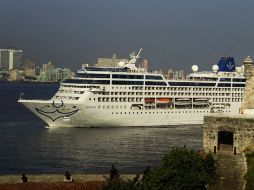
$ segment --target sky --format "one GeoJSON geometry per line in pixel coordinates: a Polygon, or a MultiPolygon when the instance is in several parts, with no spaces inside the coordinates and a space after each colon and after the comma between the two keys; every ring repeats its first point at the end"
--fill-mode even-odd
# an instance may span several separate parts
{"type": "Polygon", "coordinates": [[[74,70],[80,68],[82,63],[94,63],[98,57],[111,57],[114,52],[121,58],[127,58],[132,51],[137,51],[143,47],[141,57],[147,59],[151,70],[163,69],[165,73],[170,68],[177,70],[183,69],[189,73],[192,65],[197,64],[200,70],[211,70],[212,65],[216,64],[221,56],[234,56],[237,65],[241,65],[244,58],[248,55],[254,57],[254,0],[249,0],[0,0],[0,48],[10,47],[17,47],[23,50],[24,57],[36,60],[39,65],[51,61],[58,67],[68,67],[74,70]]]}

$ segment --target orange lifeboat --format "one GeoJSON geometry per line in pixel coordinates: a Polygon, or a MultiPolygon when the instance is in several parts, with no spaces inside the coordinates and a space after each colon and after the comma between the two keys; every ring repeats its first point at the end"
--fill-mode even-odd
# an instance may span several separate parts
{"type": "Polygon", "coordinates": [[[168,103],[172,101],[172,98],[157,98],[156,101],[158,103],[168,103]]]}
{"type": "Polygon", "coordinates": [[[154,103],[155,102],[155,98],[145,98],[145,103],[154,103]]]}

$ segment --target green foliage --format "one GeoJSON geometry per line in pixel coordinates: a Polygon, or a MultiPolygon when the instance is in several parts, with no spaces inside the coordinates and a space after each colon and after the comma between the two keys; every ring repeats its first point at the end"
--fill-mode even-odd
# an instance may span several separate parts
{"type": "Polygon", "coordinates": [[[182,189],[186,190],[187,189],[193,189],[197,190],[201,189],[205,189],[205,186],[214,182],[216,178],[216,171],[215,162],[211,154],[207,154],[206,158],[202,158],[198,153],[193,150],[189,150],[185,147],[177,147],[172,149],[169,153],[164,156],[162,160],[164,164],[160,167],[159,167],[152,171],[149,177],[145,182],[148,189],[158,190],[177,189],[181,190],[182,189]]]}
{"type": "Polygon", "coordinates": [[[125,181],[120,178],[116,178],[110,179],[112,178],[106,178],[106,186],[104,186],[103,190],[144,190],[142,181],[139,181],[139,175],[136,176],[132,179],[134,180],[129,180],[125,181]]]}
{"type": "Polygon", "coordinates": [[[146,176],[146,177],[140,180],[139,181],[137,177],[132,180],[124,181],[120,179],[117,179],[113,181],[108,181],[107,185],[104,190],[168,190],[201,190],[206,189],[206,185],[211,184],[216,181],[216,170],[215,161],[210,153],[203,158],[198,153],[193,150],[189,150],[185,147],[175,147],[167,154],[162,158],[162,165],[150,171],[146,176]]]}

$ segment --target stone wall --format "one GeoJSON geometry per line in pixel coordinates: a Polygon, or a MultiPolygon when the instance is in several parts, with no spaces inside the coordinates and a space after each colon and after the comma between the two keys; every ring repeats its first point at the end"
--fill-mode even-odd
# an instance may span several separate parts
{"type": "Polygon", "coordinates": [[[211,114],[204,117],[203,138],[203,146],[205,151],[207,152],[212,151],[213,153],[215,145],[217,149],[218,147],[218,132],[222,131],[226,131],[234,133],[233,134],[233,147],[236,147],[236,153],[240,153],[248,147],[254,144],[254,120],[253,116],[243,115],[227,115],[211,114]]]}
{"type": "Polygon", "coordinates": [[[245,90],[244,95],[244,100],[243,100],[241,108],[244,109],[254,109],[254,95],[253,97],[254,91],[254,68],[252,69],[252,73],[251,77],[246,80],[245,90]]]}

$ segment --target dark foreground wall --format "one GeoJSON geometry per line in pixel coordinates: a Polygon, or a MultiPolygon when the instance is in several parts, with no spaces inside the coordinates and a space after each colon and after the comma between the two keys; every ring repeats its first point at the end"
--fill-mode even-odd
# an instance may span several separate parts
{"type": "Polygon", "coordinates": [[[254,145],[254,118],[253,116],[243,115],[231,115],[215,114],[211,114],[204,117],[203,139],[203,147],[206,152],[212,151],[213,152],[214,151],[214,147],[218,148],[218,136],[219,132],[224,131],[232,132],[233,134],[233,145],[232,152],[235,146],[236,150],[236,153],[240,153],[247,148],[254,145]]]}

